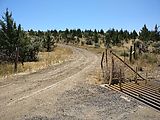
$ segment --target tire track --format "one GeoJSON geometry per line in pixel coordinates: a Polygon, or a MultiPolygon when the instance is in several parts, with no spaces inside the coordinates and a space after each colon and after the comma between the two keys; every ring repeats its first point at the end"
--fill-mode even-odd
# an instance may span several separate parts
{"type": "Polygon", "coordinates": [[[17,79],[11,84],[11,82],[7,87],[7,85],[0,88],[2,94],[0,94],[0,106],[4,106],[5,105],[10,106],[10,105],[18,102],[33,96],[42,92],[46,90],[54,87],[58,84],[62,82],[83,70],[84,68],[88,67],[91,63],[91,59],[93,58],[93,54],[85,50],[69,46],[73,51],[73,60],[67,64],[64,63],[56,68],[51,68],[44,70],[42,70],[33,74],[23,76],[17,79]]]}

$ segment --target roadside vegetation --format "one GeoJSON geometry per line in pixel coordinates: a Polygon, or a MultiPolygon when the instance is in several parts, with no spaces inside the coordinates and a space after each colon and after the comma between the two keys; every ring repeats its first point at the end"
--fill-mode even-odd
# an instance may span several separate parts
{"type": "MultiPolygon", "coordinates": [[[[29,62],[28,60],[28,62],[24,62],[24,65],[23,65],[20,63],[18,63],[17,68],[17,73],[25,72],[25,74],[27,73],[36,72],[38,70],[46,68],[55,64],[60,64],[64,62],[65,62],[66,59],[72,54],[72,50],[68,48],[64,48],[57,46],[54,50],[54,51],[47,53],[49,52],[39,52],[38,55],[38,61],[34,62],[36,61],[29,62]]],[[[15,73],[13,68],[13,64],[11,63],[5,63],[7,64],[3,63],[5,64],[0,64],[0,77],[5,76],[7,76],[15,73]]]]}
{"type": "Polygon", "coordinates": [[[63,62],[66,58],[72,54],[71,50],[67,48],[58,47],[55,43],[56,39],[54,36],[55,34],[49,30],[47,31],[36,31],[30,30],[25,32],[19,23],[18,27],[12,16],[12,14],[7,8],[6,11],[2,17],[0,21],[0,76],[4,76],[9,75],[14,73],[23,72],[29,71],[29,72],[44,68],[50,65],[57,63],[63,62]]]}
{"type": "Polygon", "coordinates": [[[122,57],[126,56],[125,57],[129,59],[131,46],[135,53],[133,61],[133,64],[137,62],[140,64],[142,63],[145,64],[159,65],[159,59],[158,59],[160,52],[160,33],[158,29],[160,27],[156,24],[153,30],[148,30],[147,25],[143,26],[138,34],[135,30],[131,31],[121,29],[117,30],[113,28],[106,31],[102,30],[104,29],[98,30],[90,30],[72,29],[60,30],[58,31],[53,29],[45,31],[38,30],[36,31],[32,29],[25,31],[21,25],[17,25],[12,16],[12,14],[7,8],[5,13],[0,21],[0,67],[1,65],[0,71],[0,75],[21,72],[33,68],[33,63],[36,63],[34,68],[38,69],[39,64],[44,64],[41,66],[44,66],[55,63],[60,58],[55,57],[57,53],[61,56],[63,56],[59,54],[71,54],[71,51],[64,48],[56,48],[56,43],[65,44],[79,46],[86,49],[100,53],[106,48],[112,49],[115,52],[122,57]],[[63,51],[61,53],[60,49],[63,51]],[[43,62],[46,61],[46,63],[43,62]]]}

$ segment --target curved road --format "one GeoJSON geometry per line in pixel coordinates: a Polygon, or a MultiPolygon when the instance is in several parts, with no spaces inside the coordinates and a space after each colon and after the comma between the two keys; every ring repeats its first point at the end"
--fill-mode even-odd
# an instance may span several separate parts
{"type": "Polygon", "coordinates": [[[64,45],[61,47],[68,47],[72,49],[73,53],[70,60],[64,62],[64,63],[50,67],[46,69],[38,71],[38,72],[26,75],[21,76],[17,76],[14,78],[12,78],[0,81],[0,113],[1,119],[9,120],[14,119],[20,119],[25,118],[26,115],[32,115],[41,114],[48,115],[52,114],[52,110],[55,103],[56,102],[59,95],[72,88],[80,82],[85,80],[87,76],[87,74],[95,68],[99,61],[97,56],[94,54],[86,50],[69,46],[64,46],[64,45]],[[41,106],[40,108],[38,107],[41,106]]]}

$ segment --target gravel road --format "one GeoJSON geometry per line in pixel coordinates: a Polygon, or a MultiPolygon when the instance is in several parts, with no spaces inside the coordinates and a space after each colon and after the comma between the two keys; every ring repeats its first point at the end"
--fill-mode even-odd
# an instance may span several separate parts
{"type": "Polygon", "coordinates": [[[18,75],[11,78],[4,79],[0,80],[0,120],[80,120],[119,120],[129,120],[135,118],[135,120],[158,120],[160,117],[159,111],[157,111],[139,102],[134,99],[127,96],[100,86],[88,83],[88,75],[92,74],[93,76],[95,70],[99,69],[100,61],[99,57],[93,53],[86,50],[69,46],[62,46],[64,47],[68,47],[72,49],[73,55],[67,60],[64,63],[55,65],[43,70],[37,71],[37,72],[25,75],[18,75]]]}

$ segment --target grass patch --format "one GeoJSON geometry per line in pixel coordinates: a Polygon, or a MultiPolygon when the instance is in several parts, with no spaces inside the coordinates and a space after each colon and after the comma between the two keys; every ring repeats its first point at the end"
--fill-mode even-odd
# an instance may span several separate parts
{"type": "Polygon", "coordinates": [[[124,56],[124,52],[125,52],[127,56],[129,49],[127,47],[123,47],[113,46],[111,49],[113,52],[121,56],[124,56]]]}
{"type": "Polygon", "coordinates": [[[82,46],[75,46],[83,49],[85,49],[94,53],[98,54],[102,54],[103,51],[104,53],[105,49],[106,48],[96,47],[95,47],[91,45],[86,45],[82,46]]]}
{"type": "Polygon", "coordinates": [[[156,64],[158,61],[158,59],[155,54],[148,53],[144,53],[146,54],[143,54],[141,59],[145,61],[146,61],[146,63],[152,64],[156,64]]]}
{"type": "MultiPolygon", "coordinates": [[[[72,50],[68,48],[63,48],[58,46],[53,50],[55,51],[49,52],[40,52],[38,56],[39,57],[39,61],[35,62],[25,62],[23,67],[19,62],[18,67],[18,73],[21,72],[32,72],[42,69],[47,68],[47,67],[52,65],[56,63],[61,63],[65,61],[72,53],[72,50]]],[[[0,77],[9,75],[14,74],[14,65],[12,64],[0,64],[0,77]]]]}
{"type": "Polygon", "coordinates": [[[120,56],[129,57],[129,53],[127,52],[122,52],[121,51],[120,56]]]}

